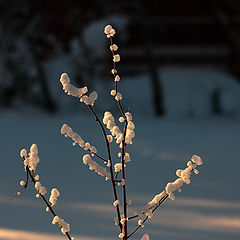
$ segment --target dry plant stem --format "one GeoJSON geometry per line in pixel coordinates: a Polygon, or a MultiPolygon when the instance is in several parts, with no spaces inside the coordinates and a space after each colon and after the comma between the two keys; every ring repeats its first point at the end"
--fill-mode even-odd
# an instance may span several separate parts
{"type": "Polygon", "coordinates": [[[18,194],[18,192],[20,192],[25,189],[27,188],[28,184],[29,176],[27,171],[26,174],[26,182],[24,186],[22,187],[15,193],[6,201],[6,204],[18,194]]]}
{"type": "MultiPolygon", "coordinates": [[[[124,235],[123,240],[126,240],[127,238],[127,220],[126,222],[127,216],[127,198],[126,194],[125,175],[125,159],[124,161],[126,147],[125,140],[126,136],[126,132],[128,123],[127,119],[125,115],[122,107],[120,101],[117,101],[118,106],[121,113],[124,118],[125,122],[124,133],[124,135],[122,143],[122,180],[124,180],[124,185],[122,185],[123,192],[124,210],[124,235]]],[[[113,67],[114,73],[113,71],[114,80],[115,80],[116,74],[116,64],[113,60],[113,67]]],[[[118,89],[118,83],[119,82],[115,81],[115,88],[115,89],[117,95],[118,89]]],[[[111,37],[110,38],[110,44],[113,45],[113,41],[111,37]]],[[[114,56],[114,51],[111,50],[112,56],[113,58],[114,56]]]]}
{"type": "MultiPolygon", "coordinates": [[[[40,195],[42,199],[45,203],[54,217],[57,216],[53,209],[44,196],[44,194],[43,196],[40,192],[39,195],[40,195]]],[[[32,182],[33,182],[33,183],[35,187],[36,182],[32,173],[29,169],[28,165],[26,168],[26,170],[30,177],[32,182]]],[[[68,238],[70,240],[72,239],[68,232],[66,232],[66,235],[68,238]]]]}
{"type": "MultiPolygon", "coordinates": [[[[93,155],[97,157],[105,162],[106,162],[108,161],[99,155],[95,153],[93,153],[95,154],[93,155]]],[[[90,150],[90,152],[91,152],[91,151],[90,150]]]]}
{"type": "MultiPolygon", "coordinates": [[[[169,195],[167,193],[159,202],[156,207],[155,207],[152,211],[153,214],[161,204],[167,199],[169,195]]],[[[139,225],[139,226],[135,228],[127,238],[128,239],[139,229],[141,228],[141,225],[139,225]]],[[[148,216],[147,215],[143,221],[144,224],[148,219],[148,216]]],[[[136,215],[132,217],[130,218],[132,219],[137,217],[140,215],[136,215]]]]}
{"type": "MultiPolygon", "coordinates": [[[[105,141],[108,154],[108,156],[110,163],[110,170],[112,186],[113,190],[114,198],[115,201],[118,200],[117,194],[115,180],[112,165],[111,155],[109,143],[107,137],[106,131],[105,131],[104,127],[99,118],[93,109],[92,106],[88,105],[88,106],[90,110],[94,116],[96,121],[97,121],[101,128],[104,136],[105,141]]],[[[119,205],[116,205],[116,208],[118,220],[118,224],[120,228],[121,233],[123,228],[121,222],[121,217],[120,212],[119,205]]]]}
{"type": "Polygon", "coordinates": [[[127,127],[128,123],[126,119],[125,121],[124,134],[124,136],[122,144],[122,180],[124,180],[124,184],[122,186],[123,192],[124,208],[124,238],[122,239],[126,240],[127,238],[127,220],[126,222],[127,216],[127,201],[125,179],[125,159],[124,161],[126,145],[125,142],[127,127]]]}
{"type": "MultiPolygon", "coordinates": [[[[120,101],[117,101],[117,103],[121,113],[125,120],[126,120],[126,116],[125,115],[122,107],[120,101]]],[[[113,72],[114,80],[115,80],[116,75],[115,71],[116,73],[116,64],[114,61],[113,64],[114,74],[113,72]]],[[[117,94],[118,91],[118,85],[116,80],[115,82],[115,90],[117,94]]],[[[113,41],[111,36],[110,39],[110,44],[113,45],[113,41]]],[[[111,51],[112,55],[113,58],[114,56],[114,51],[111,51]]]]}

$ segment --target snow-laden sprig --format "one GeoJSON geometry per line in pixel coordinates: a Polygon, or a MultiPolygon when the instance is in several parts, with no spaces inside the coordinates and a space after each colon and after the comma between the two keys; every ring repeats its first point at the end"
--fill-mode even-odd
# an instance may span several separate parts
{"type": "Polygon", "coordinates": [[[88,95],[90,96],[84,95],[88,92],[88,88],[86,86],[82,88],[78,88],[74,86],[70,83],[70,79],[67,74],[68,73],[64,73],[61,75],[60,82],[62,83],[63,89],[67,94],[72,96],[77,97],[80,99],[80,102],[84,102],[87,106],[93,106],[95,102],[96,101],[98,96],[96,91],[93,92],[88,95]]]}
{"type": "Polygon", "coordinates": [[[59,218],[53,209],[52,206],[56,204],[58,196],[60,195],[59,191],[55,188],[52,189],[49,200],[48,202],[45,196],[47,192],[46,188],[40,183],[39,179],[39,175],[35,175],[36,166],[39,161],[38,153],[38,149],[36,144],[32,144],[29,154],[27,154],[27,150],[23,148],[20,152],[20,156],[21,156],[25,167],[26,175],[26,181],[20,181],[20,185],[23,187],[17,191],[8,201],[12,199],[14,196],[19,195],[22,190],[27,188],[29,181],[30,183],[29,179],[30,177],[31,181],[34,185],[34,186],[38,193],[36,195],[37,198],[41,198],[46,205],[46,211],[50,211],[54,218],[52,223],[55,224],[57,221],[61,227],[61,229],[62,233],[66,235],[66,237],[70,240],[71,240],[75,239],[71,237],[69,233],[68,233],[70,229],[70,225],[68,223],[64,222],[64,220],[59,218]]]}
{"type": "Polygon", "coordinates": [[[126,117],[128,123],[127,126],[126,134],[125,143],[127,144],[131,144],[133,143],[132,140],[135,136],[135,131],[134,133],[135,126],[133,122],[132,121],[132,114],[130,112],[126,112],[128,113],[125,113],[125,117],[126,117]]]}
{"type": "Polygon", "coordinates": [[[61,129],[61,134],[65,135],[66,137],[70,137],[73,141],[73,145],[79,144],[78,145],[85,150],[87,150],[91,152],[92,154],[93,155],[97,153],[97,150],[95,146],[93,146],[88,142],[85,143],[84,141],[77,133],[73,132],[72,128],[70,127],[66,124],[64,124],[61,129]]]}
{"type": "Polygon", "coordinates": [[[110,25],[108,25],[104,28],[104,32],[107,36],[107,38],[113,37],[114,36],[116,32],[114,28],[110,25]]]}
{"type": "Polygon", "coordinates": [[[25,167],[28,166],[30,171],[35,171],[37,166],[37,165],[40,161],[38,154],[38,148],[36,144],[32,144],[30,148],[30,151],[27,156],[27,151],[26,149],[22,149],[20,153],[20,156],[25,159],[24,162],[25,167]]]}
{"type": "Polygon", "coordinates": [[[180,178],[177,178],[174,182],[170,182],[166,185],[165,190],[155,196],[154,197],[148,204],[141,209],[139,209],[135,211],[137,215],[141,215],[144,214],[148,215],[149,213],[151,216],[151,211],[154,207],[158,205],[161,200],[168,197],[173,200],[175,199],[175,196],[173,192],[177,190],[181,192],[181,188],[183,185],[183,183],[190,184],[190,178],[192,170],[195,174],[198,174],[198,170],[195,168],[198,166],[203,164],[203,163],[200,157],[196,155],[193,155],[190,162],[189,160],[187,163],[187,167],[183,170],[179,169],[176,171],[176,175],[180,178]]]}
{"type": "Polygon", "coordinates": [[[83,163],[86,165],[88,165],[90,170],[93,170],[100,175],[105,177],[106,180],[111,180],[111,175],[107,170],[106,168],[100,166],[93,160],[92,159],[89,154],[87,154],[83,156],[83,163]]]}
{"type": "Polygon", "coordinates": [[[41,183],[40,182],[36,182],[35,185],[36,190],[40,193],[39,194],[44,195],[48,192],[47,191],[45,187],[41,185],[41,183]]]}
{"type": "Polygon", "coordinates": [[[57,216],[55,216],[52,221],[52,223],[54,226],[57,222],[61,228],[61,232],[64,234],[65,234],[70,231],[70,225],[66,222],[64,220],[57,216]]]}
{"type": "Polygon", "coordinates": [[[105,124],[110,131],[112,135],[116,140],[116,143],[119,144],[123,141],[124,136],[122,132],[121,132],[119,128],[115,123],[115,121],[113,115],[109,112],[108,111],[104,113],[103,123],[105,124]]]}
{"type": "Polygon", "coordinates": [[[74,86],[70,83],[70,78],[69,78],[67,73],[63,73],[61,76],[60,81],[62,83],[63,89],[65,92],[66,93],[69,95],[80,98],[86,93],[87,93],[88,89],[86,86],[82,88],[78,88],[74,86]]]}
{"type": "MultiPolygon", "coordinates": [[[[124,162],[126,163],[131,161],[130,156],[128,152],[125,152],[124,157],[124,162]]],[[[122,154],[120,151],[118,154],[118,157],[121,157],[122,155],[122,154]]]]}
{"type": "Polygon", "coordinates": [[[49,198],[49,203],[50,201],[52,207],[53,206],[56,204],[57,200],[57,199],[60,195],[60,192],[55,188],[54,187],[51,191],[51,194],[49,198]]]}
{"type": "Polygon", "coordinates": [[[94,106],[94,104],[97,99],[98,95],[96,91],[93,91],[93,92],[89,94],[89,96],[86,95],[82,96],[81,100],[80,98],[80,102],[84,102],[87,106],[94,106]]]}

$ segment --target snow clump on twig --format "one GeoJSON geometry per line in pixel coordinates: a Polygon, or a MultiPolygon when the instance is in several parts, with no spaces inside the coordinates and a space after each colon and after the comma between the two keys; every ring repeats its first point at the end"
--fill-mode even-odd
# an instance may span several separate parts
{"type": "Polygon", "coordinates": [[[27,157],[27,153],[26,149],[22,149],[20,153],[20,156],[25,159],[24,162],[25,167],[27,167],[28,166],[30,171],[35,171],[37,166],[37,165],[40,161],[38,154],[38,149],[36,144],[32,144],[31,148],[30,146],[30,151],[27,157]]]}
{"type": "Polygon", "coordinates": [[[97,153],[97,150],[95,146],[90,146],[92,145],[88,142],[85,143],[84,141],[77,133],[73,132],[72,128],[70,127],[66,124],[64,124],[61,129],[61,134],[65,135],[65,137],[69,137],[74,141],[73,144],[74,145],[78,144],[81,147],[85,150],[87,150],[91,152],[92,154],[93,155],[97,153]]]}
{"type": "Polygon", "coordinates": [[[106,168],[100,166],[93,160],[91,158],[89,154],[87,154],[83,156],[83,162],[85,165],[89,165],[89,169],[92,170],[93,170],[100,175],[105,177],[106,180],[110,180],[111,179],[111,175],[107,170],[106,168]]]}
{"type": "Polygon", "coordinates": [[[60,192],[55,188],[54,187],[51,191],[51,194],[49,198],[49,203],[50,201],[52,207],[53,206],[56,204],[57,200],[57,199],[60,195],[60,192]]]}
{"type": "Polygon", "coordinates": [[[59,218],[61,217],[55,216],[52,221],[52,223],[54,226],[57,222],[61,228],[61,232],[64,234],[65,234],[70,231],[70,225],[64,221],[64,219],[59,218]]]}

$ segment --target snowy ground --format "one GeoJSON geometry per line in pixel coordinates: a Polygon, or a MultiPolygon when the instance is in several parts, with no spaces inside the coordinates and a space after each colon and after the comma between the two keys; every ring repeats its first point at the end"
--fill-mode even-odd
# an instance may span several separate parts
{"type": "MultiPolygon", "coordinates": [[[[203,97],[200,91],[207,94],[206,85],[209,92],[218,84],[224,91],[221,96],[227,114],[230,110],[235,113],[239,103],[233,100],[239,98],[239,92],[232,81],[225,86],[226,81],[220,80],[213,74],[210,78],[217,78],[211,82],[201,80],[197,81],[198,87],[194,84],[186,83],[182,86],[170,81],[174,74],[187,79],[186,74],[170,70],[162,72],[165,90],[168,94],[165,98],[170,113],[164,118],[160,119],[153,117],[151,107],[149,87],[143,77],[139,85],[133,78],[130,83],[122,81],[120,87],[123,93],[125,104],[130,103],[136,127],[134,144],[129,147],[132,162],[127,165],[127,188],[129,198],[133,200],[131,211],[147,203],[156,194],[162,191],[167,182],[175,180],[175,171],[179,168],[185,168],[186,161],[194,154],[201,156],[204,162],[203,166],[199,167],[200,172],[199,176],[192,176],[192,184],[184,185],[182,193],[177,193],[174,201],[167,199],[150,221],[131,239],[139,239],[145,233],[149,233],[152,240],[162,239],[167,240],[223,240],[227,239],[238,240],[240,236],[240,208],[239,175],[240,160],[239,153],[240,131],[240,121],[238,117],[215,117],[209,113],[209,99],[203,97]],[[141,93],[140,97],[128,93],[135,90],[136,86],[141,93]],[[194,118],[185,118],[190,110],[194,118]],[[185,99],[185,104],[180,103],[185,99]],[[178,104],[176,109],[173,104],[178,104]]],[[[39,148],[40,162],[37,170],[40,176],[41,183],[49,190],[53,187],[57,187],[62,194],[55,208],[59,215],[71,224],[71,233],[78,239],[92,240],[115,239],[118,233],[118,228],[113,224],[114,213],[111,185],[98,175],[88,169],[82,162],[83,150],[77,147],[72,147],[71,141],[60,135],[60,129],[63,123],[67,123],[81,136],[95,145],[101,155],[106,156],[101,131],[92,116],[83,111],[71,115],[63,111],[56,116],[48,116],[34,109],[26,109],[19,113],[8,111],[0,112],[0,153],[1,157],[0,178],[0,240],[7,240],[13,239],[20,240],[47,240],[64,239],[60,232],[58,227],[51,224],[52,217],[49,212],[45,212],[45,208],[41,200],[35,198],[35,190],[31,187],[6,205],[5,201],[19,186],[19,181],[25,179],[24,170],[18,152],[23,148],[29,148],[32,143],[37,143],[39,148]]],[[[111,109],[116,108],[105,99],[100,98],[96,106],[102,119],[103,114],[103,105],[111,109]]],[[[76,103],[71,111],[85,108],[82,104],[76,103]]],[[[61,103],[70,97],[65,96],[61,99],[61,103]]],[[[129,228],[133,229],[136,223],[134,222],[129,228]]],[[[194,76],[196,72],[187,73],[194,76]]]]}
{"type": "MultiPolygon", "coordinates": [[[[136,138],[133,145],[129,149],[132,157],[132,161],[127,168],[128,190],[130,197],[133,201],[133,206],[140,206],[149,201],[154,194],[159,193],[167,182],[175,179],[175,169],[184,168],[186,160],[193,154],[198,154],[204,159],[204,164],[200,169],[200,175],[192,177],[192,184],[183,187],[183,193],[178,193],[175,201],[167,200],[140,233],[150,233],[151,239],[193,239],[197,240],[208,239],[227,239],[238,240],[240,235],[240,218],[239,214],[240,206],[238,186],[239,182],[239,158],[240,124],[239,120],[224,119],[194,120],[162,120],[149,117],[136,118],[136,138]]],[[[41,160],[38,169],[41,181],[47,188],[58,187],[62,195],[56,207],[57,212],[71,223],[71,231],[74,236],[80,236],[76,239],[113,239],[117,229],[113,224],[114,209],[112,205],[111,186],[99,176],[88,170],[86,166],[81,163],[82,150],[71,146],[70,140],[60,135],[59,130],[62,124],[66,122],[83,137],[90,140],[94,144],[105,154],[104,147],[99,143],[102,139],[99,129],[90,115],[82,115],[49,117],[37,112],[32,116],[8,112],[1,115],[0,143],[1,151],[0,194],[1,198],[0,211],[0,239],[50,239],[59,239],[60,234],[58,228],[51,225],[51,215],[45,211],[42,202],[34,197],[35,193],[32,187],[6,205],[4,201],[18,188],[18,181],[24,179],[24,171],[18,154],[21,148],[28,147],[34,142],[38,143],[41,160]]]]}

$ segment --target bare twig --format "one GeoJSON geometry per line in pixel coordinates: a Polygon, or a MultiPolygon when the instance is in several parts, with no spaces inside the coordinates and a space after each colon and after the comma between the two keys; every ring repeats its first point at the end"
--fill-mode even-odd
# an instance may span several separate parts
{"type": "MultiPolygon", "coordinates": [[[[102,123],[96,113],[92,107],[93,106],[88,105],[89,110],[90,110],[95,118],[95,119],[98,123],[101,129],[104,136],[105,141],[108,154],[108,156],[110,163],[110,170],[112,186],[113,190],[114,198],[115,201],[118,200],[118,196],[117,195],[115,179],[113,171],[111,155],[109,143],[108,141],[106,132],[102,123]]],[[[120,228],[121,232],[122,230],[121,217],[120,212],[119,205],[116,205],[117,216],[118,220],[118,224],[120,228]]]]}
{"type": "MultiPolygon", "coordinates": [[[[53,209],[49,203],[44,196],[44,194],[43,196],[40,192],[39,194],[44,202],[47,206],[54,217],[57,216],[53,209]]],[[[32,182],[33,182],[34,186],[36,183],[36,182],[34,178],[33,173],[30,171],[28,166],[26,166],[26,170],[30,177],[32,182]]],[[[69,233],[67,232],[65,233],[69,240],[71,240],[72,239],[69,233]]]]}
{"type": "MultiPolygon", "coordinates": [[[[154,208],[152,211],[153,214],[161,204],[167,199],[169,195],[167,193],[159,202],[154,208]]],[[[141,229],[141,225],[140,225],[134,229],[127,238],[128,240],[140,227],[141,229]]],[[[144,224],[148,219],[149,219],[147,215],[143,221],[144,224]]],[[[139,215],[135,215],[135,216],[129,218],[129,219],[133,219],[134,218],[139,217],[139,215]]]]}

